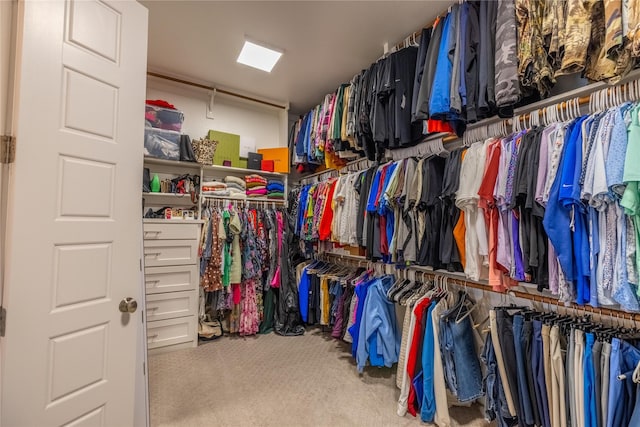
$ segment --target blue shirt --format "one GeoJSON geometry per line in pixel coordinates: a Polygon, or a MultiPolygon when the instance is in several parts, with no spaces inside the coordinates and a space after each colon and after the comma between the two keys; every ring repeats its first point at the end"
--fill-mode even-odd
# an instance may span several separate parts
{"type": "Polygon", "coordinates": [[[358,371],[362,372],[370,355],[373,354],[373,359],[377,364],[381,355],[385,367],[390,367],[397,362],[400,349],[400,341],[395,312],[395,304],[389,301],[386,296],[387,292],[393,284],[392,276],[387,276],[372,281],[364,301],[362,317],[359,327],[359,340],[356,351],[356,359],[358,371]],[[369,345],[375,339],[375,345],[373,350],[369,345]]]}

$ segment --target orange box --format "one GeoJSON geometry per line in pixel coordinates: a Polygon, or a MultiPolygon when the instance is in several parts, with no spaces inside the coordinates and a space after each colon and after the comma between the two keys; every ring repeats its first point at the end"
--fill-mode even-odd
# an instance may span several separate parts
{"type": "Polygon", "coordinates": [[[280,147],[276,148],[263,148],[256,151],[262,155],[264,160],[274,160],[274,172],[285,173],[289,173],[289,163],[290,159],[289,154],[289,149],[286,147],[280,147]]]}

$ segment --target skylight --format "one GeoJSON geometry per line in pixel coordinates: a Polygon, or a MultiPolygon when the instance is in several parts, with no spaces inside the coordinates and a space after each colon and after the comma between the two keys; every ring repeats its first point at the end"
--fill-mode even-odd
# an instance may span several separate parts
{"type": "Polygon", "coordinates": [[[281,56],[283,52],[276,51],[248,41],[246,41],[237,59],[237,62],[268,72],[272,72],[271,71],[281,56]]]}

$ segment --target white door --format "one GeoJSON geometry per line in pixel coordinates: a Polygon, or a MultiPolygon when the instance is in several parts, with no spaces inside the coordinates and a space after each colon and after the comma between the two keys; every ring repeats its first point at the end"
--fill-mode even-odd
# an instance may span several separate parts
{"type": "Polygon", "coordinates": [[[142,324],[141,309],[130,315],[119,312],[119,302],[126,297],[141,298],[141,193],[147,30],[147,9],[132,1],[30,1],[19,4],[15,125],[13,129],[17,140],[17,155],[10,174],[4,304],[8,311],[6,335],[2,340],[2,426],[124,426],[133,425],[137,338],[142,324]]]}

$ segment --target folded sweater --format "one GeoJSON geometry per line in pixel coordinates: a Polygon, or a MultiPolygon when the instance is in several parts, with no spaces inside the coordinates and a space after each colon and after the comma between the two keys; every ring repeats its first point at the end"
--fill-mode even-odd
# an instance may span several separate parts
{"type": "Polygon", "coordinates": [[[243,179],[233,176],[226,176],[224,179],[225,183],[230,184],[235,184],[242,187],[242,188],[246,187],[246,183],[243,179]]]}
{"type": "Polygon", "coordinates": [[[256,182],[262,183],[266,185],[267,181],[264,177],[263,177],[259,175],[253,174],[251,175],[245,176],[245,180],[247,183],[256,182]]]}
{"type": "Polygon", "coordinates": [[[247,188],[266,187],[266,182],[248,182],[246,185],[247,188]]]}
{"type": "Polygon", "coordinates": [[[284,192],[270,192],[267,194],[267,198],[270,199],[284,199],[284,192]]]}
{"type": "Polygon", "coordinates": [[[260,189],[251,189],[246,191],[246,194],[249,196],[263,196],[267,194],[267,190],[264,188],[260,189]]]}
{"type": "Polygon", "coordinates": [[[284,192],[284,185],[279,183],[268,183],[266,187],[269,192],[273,191],[284,192]]]}
{"type": "Polygon", "coordinates": [[[225,183],[216,181],[211,181],[207,182],[202,182],[201,185],[201,190],[203,193],[211,191],[221,190],[225,190],[227,189],[227,185],[225,183]]]}
{"type": "Polygon", "coordinates": [[[231,190],[232,189],[243,192],[246,191],[246,187],[244,186],[245,185],[241,186],[234,182],[231,182],[227,183],[227,188],[231,190]]]}

